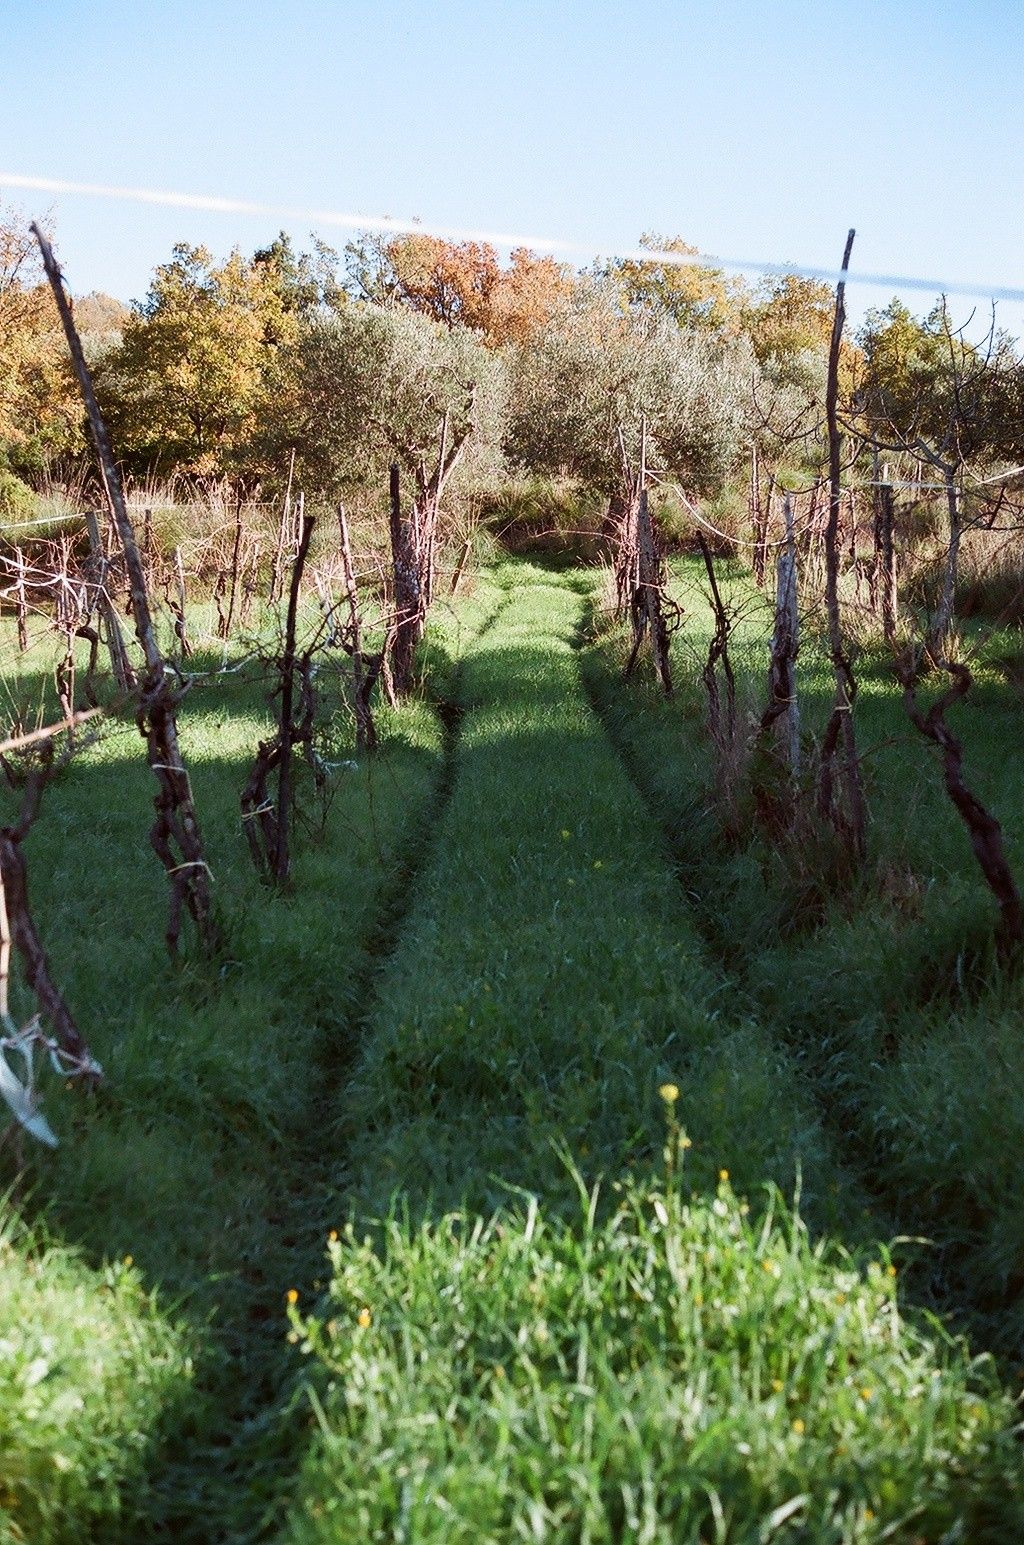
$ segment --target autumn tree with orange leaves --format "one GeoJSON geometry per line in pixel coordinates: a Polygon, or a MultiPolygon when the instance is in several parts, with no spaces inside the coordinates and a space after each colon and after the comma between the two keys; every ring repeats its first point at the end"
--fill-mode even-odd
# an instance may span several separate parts
{"type": "Polygon", "coordinates": [[[392,238],[363,237],[347,246],[347,263],[351,290],[360,298],[386,305],[404,305],[450,327],[464,326],[479,334],[488,347],[525,343],[545,325],[573,294],[576,281],[571,269],[549,257],[536,255],[525,248],[514,249],[507,266],[501,266],[496,249],[488,243],[469,241],[454,243],[424,233],[392,238]]]}

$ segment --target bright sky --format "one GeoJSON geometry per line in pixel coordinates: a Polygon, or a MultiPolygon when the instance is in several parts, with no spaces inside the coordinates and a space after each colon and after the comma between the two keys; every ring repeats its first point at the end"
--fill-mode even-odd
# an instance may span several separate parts
{"type": "MultiPolygon", "coordinates": [[[[980,0],[946,9],[932,0],[860,0],[839,6],[815,0],[447,0],[157,0],[4,0],[0,30],[0,172],[213,195],[278,205],[421,217],[425,223],[569,238],[580,263],[634,246],[643,230],[681,236],[711,253],[836,268],[849,225],[858,227],[852,268],[1024,288],[1024,118],[1020,106],[1024,7],[1019,0],[980,0]]],[[[75,293],[101,288],[124,299],[139,298],[176,240],[203,242],[222,257],[236,244],[249,253],[286,225],[300,245],[308,239],[309,222],[147,207],[10,189],[0,181],[0,202],[55,220],[60,258],[75,293]]],[[[892,290],[850,286],[850,315],[887,301],[892,290]]],[[[1002,302],[997,319],[1024,337],[1024,305],[1002,302]]],[[[928,294],[906,293],[913,310],[927,310],[928,294]]],[[[340,248],[346,233],[324,229],[324,237],[340,248]]]]}

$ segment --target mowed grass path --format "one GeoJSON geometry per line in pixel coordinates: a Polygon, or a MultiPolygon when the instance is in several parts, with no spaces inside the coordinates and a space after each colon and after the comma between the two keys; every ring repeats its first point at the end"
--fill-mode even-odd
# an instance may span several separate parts
{"type": "Polygon", "coordinates": [[[784,1202],[800,1174],[807,1208],[819,1227],[840,1220],[845,1185],[792,1060],[757,1023],[736,1016],[725,983],[707,964],[669,857],[581,687],[575,645],[588,581],[511,563],[495,574],[507,603],[468,649],[456,679],[450,795],[392,956],[382,966],[361,1047],[330,1135],[339,1153],[327,1296],[292,1310],[292,1333],[309,1357],[318,1425],[286,1536],[291,1545],[379,1542],[646,1541],[1007,1541],[1024,1529],[1012,1406],[986,1362],[972,1363],[963,1347],[903,1321],[885,1252],[870,1260],[810,1235],[784,1202]]]}
{"type": "Polygon", "coordinates": [[[818,1127],[787,1059],[751,1022],[736,1021],[704,954],[659,834],[581,689],[575,643],[587,580],[509,563],[497,576],[509,595],[505,608],[464,654],[457,680],[455,708],[461,715],[450,798],[393,956],[378,982],[359,1057],[340,1106],[338,1132],[352,1192],[364,1210],[380,1210],[397,1185],[412,1206],[465,1204],[483,1211],[508,1200],[512,1184],[551,1199],[572,1197],[576,1190],[556,1149],[567,1146],[588,1177],[655,1162],[664,1138],[658,1086],[671,1077],[681,1089],[677,1113],[694,1143],[687,1160],[696,1183],[707,1186],[724,1166],[743,1187],[771,1179],[790,1191],[800,1167],[806,1192],[825,1191],[834,1178],[818,1127]]]}

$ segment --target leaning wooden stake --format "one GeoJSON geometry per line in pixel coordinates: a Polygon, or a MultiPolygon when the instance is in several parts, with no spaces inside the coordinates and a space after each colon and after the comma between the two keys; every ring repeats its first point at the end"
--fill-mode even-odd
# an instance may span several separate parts
{"type": "Polygon", "coordinates": [[[180,679],[170,670],[158,646],[152,620],[143,565],[106,427],[101,415],[60,272],[47,239],[34,223],[33,229],[61,318],[84,403],[105,489],[126,564],[136,635],[143,651],[147,671],[140,687],[135,721],[146,743],[148,761],[157,780],[156,819],[150,833],[151,843],[170,880],[170,906],[165,938],[172,955],[177,949],[183,904],[194,920],[203,948],[212,953],[220,941],[212,910],[208,868],[188,775],[178,743],[176,709],[182,695],[180,679]]]}
{"type": "MultiPolygon", "coordinates": [[[[825,540],[826,578],[826,605],[829,645],[835,685],[832,711],[822,742],[818,789],[818,814],[832,822],[844,837],[854,857],[862,859],[866,851],[866,813],[852,719],[857,688],[842,636],[839,596],[839,529],[842,497],[841,478],[841,438],[838,422],[838,371],[841,341],[845,319],[845,277],[838,282],[828,365],[826,402],[829,448],[830,494],[825,540]],[[838,765],[842,802],[836,799],[837,753],[841,750],[838,765]]],[[[842,261],[842,274],[847,273],[855,232],[849,231],[842,261]]]]}

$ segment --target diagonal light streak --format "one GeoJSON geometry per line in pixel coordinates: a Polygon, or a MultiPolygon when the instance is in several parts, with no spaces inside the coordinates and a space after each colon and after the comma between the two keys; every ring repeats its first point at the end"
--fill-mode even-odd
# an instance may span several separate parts
{"type": "MultiPolygon", "coordinates": [[[[593,251],[585,243],[564,238],[473,229],[393,216],[297,207],[217,196],[63,180],[0,171],[0,188],[109,199],[128,203],[229,214],[267,217],[353,231],[376,231],[433,236],[444,240],[484,242],[503,248],[525,247],[535,251],[569,256],[593,251]]],[[[1024,288],[975,281],[887,273],[847,272],[820,266],[778,262],[772,259],[724,257],[705,253],[683,253],[669,249],[633,248],[617,255],[625,260],[679,267],[703,264],[776,276],[793,275],[834,284],[839,281],[889,289],[906,289],[1024,303],[1024,288]]]]}

